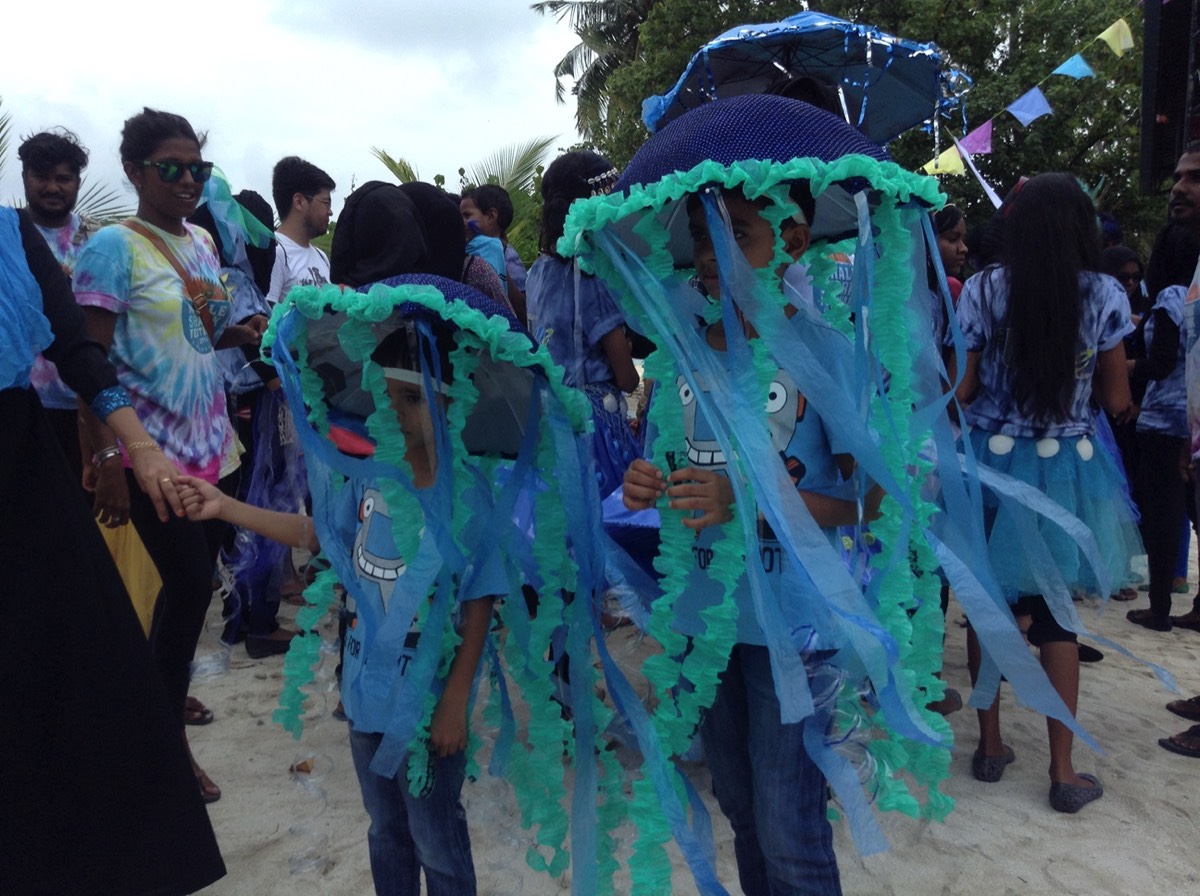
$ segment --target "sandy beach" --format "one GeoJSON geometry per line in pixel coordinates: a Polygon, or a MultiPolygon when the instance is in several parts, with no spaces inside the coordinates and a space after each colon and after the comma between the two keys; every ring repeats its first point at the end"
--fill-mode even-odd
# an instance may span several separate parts
{"type": "MultiPolygon", "coordinates": [[[[881,855],[859,858],[844,825],[835,825],[836,845],[846,894],[925,894],[1111,896],[1142,893],[1170,896],[1200,893],[1200,869],[1193,857],[1200,842],[1200,762],[1162,750],[1156,739],[1183,730],[1189,723],[1163,708],[1172,697],[1146,667],[1104,647],[1104,661],[1082,667],[1079,719],[1106,751],[1101,756],[1076,743],[1076,767],[1100,776],[1106,795],[1074,816],[1057,813],[1048,805],[1048,756],[1043,718],[1014,704],[1010,689],[1002,685],[1004,732],[1017,757],[998,784],[977,783],[969,770],[977,729],[970,707],[950,716],[957,744],[945,789],[957,805],[945,823],[923,823],[892,813],[880,816],[892,849],[881,855]]],[[[337,701],[329,657],[322,665],[303,739],[297,741],[271,721],[282,681],[282,657],[250,661],[240,645],[231,652],[226,670],[219,660],[219,610],[215,604],[196,657],[218,671],[200,676],[191,689],[217,716],[212,725],[188,728],[195,755],[224,792],[221,800],[208,808],[229,870],[226,878],[202,892],[207,896],[353,894],[373,893],[365,843],[367,826],[349,753],[346,726],[329,715],[337,701]],[[312,757],[311,774],[291,775],[292,763],[312,757]]],[[[531,870],[523,859],[531,837],[521,828],[510,786],[486,775],[463,788],[481,894],[569,894],[570,872],[556,879],[531,870]]],[[[1144,593],[1134,603],[1080,604],[1083,624],[1172,672],[1184,696],[1200,693],[1200,633],[1182,630],[1159,634],[1126,622],[1125,610],[1149,605],[1144,593]]],[[[740,894],[729,829],[712,799],[705,769],[691,770],[698,791],[706,796],[717,842],[719,875],[731,894],[740,894]]],[[[960,609],[951,603],[944,677],[967,697],[969,690],[960,609]]],[[[697,892],[682,859],[673,851],[673,893],[697,892]]],[[[638,650],[636,634],[625,628],[612,638],[616,656],[638,650]]],[[[1196,562],[1193,548],[1190,595],[1175,596],[1175,613],[1185,612],[1195,592],[1196,562]]],[[[630,892],[628,877],[617,881],[618,892],[630,892]]],[[[635,832],[626,830],[621,841],[628,848],[635,832]]]]}

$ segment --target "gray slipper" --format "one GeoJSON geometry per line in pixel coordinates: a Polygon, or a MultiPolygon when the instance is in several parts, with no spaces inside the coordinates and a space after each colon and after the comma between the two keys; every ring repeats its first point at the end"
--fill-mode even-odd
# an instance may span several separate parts
{"type": "Polygon", "coordinates": [[[1012,763],[1015,759],[1015,754],[1011,747],[1004,745],[1005,752],[1003,756],[995,757],[986,757],[977,749],[972,758],[972,771],[975,778],[981,782],[994,783],[1000,781],[1007,765],[1012,763]]]}
{"type": "Polygon", "coordinates": [[[1090,782],[1092,786],[1085,786],[1062,783],[1052,783],[1049,792],[1049,801],[1052,808],[1059,812],[1068,813],[1076,813],[1085,805],[1103,796],[1103,786],[1095,775],[1080,773],[1079,777],[1090,782]]]}

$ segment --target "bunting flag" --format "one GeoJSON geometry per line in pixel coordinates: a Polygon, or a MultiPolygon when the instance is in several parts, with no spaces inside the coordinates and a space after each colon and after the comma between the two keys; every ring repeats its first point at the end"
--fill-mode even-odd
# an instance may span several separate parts
{"type": "Polygon", "coordinates": [[[957,147],[951,147],[932,160],[922,168],[925,173],[931,175],[942,174],[957,175],[965,172],[964,164],[957,147]]]}
{"type": "Polygon", "coordinates": [[[992,150],[992,128],[993,120],[990,119],[957,142],[960,149],[973,155],[984,154],[990,154],[992,150]]]}
{"type": "Polygon", "coordinates": [[[1034,87],[1007,107],[1006,110],[1012,114],[1026,127],[1042,115],[1052,114],[1052,110],[1045,96],[1038,87],[1034,87]]]}
{"type": "Polygon", "coordinates": [[[1053,71],[1051,75],[1062,75],[1078,79],[1089,77],[1094,77],[1095,73],[1081,55],[1077,53],[1053,71]]]}
{"type": "Polygon", "coordinates": [[[1112,25],[1098,36],[1098,39],[1104,41],[1117,56],[1121,57],[1126,52],[1135,48],[1131,31],[1125,19],[1119,19],[1112,25]]]}
{"type": "MultiPolygon", "coordinates": [[[[965,163],[995,208],[999,208],[1002,202],[1001,198],[990,184],[983,177],[974,163],[971,152],[967,150],[964,144],[966,137],[963,141],[954,141],[965,163]]],[[[990,153],[990,134],[991,124],[990,119],[986,126],[988,131],[988,150],[990,153]]]]}
{"type": "MultiPolygon", "coordinates": [[[[963,174],[969,168],[995,205],[999,206],[999,199],[995,192],[983,179],[971,159],[971,155],[988,154],[992,152],[993,117],[955,142],[957,147],[948,149],[923,166],[922,170],[928,174],[963,174]]],[[[1077,79],[1095,77],[1095,72],[1079,52],[1061,64],[1035,86],[1005,108],[1026,127],[1037,119],[1054,112],[1039,85],[1052,75],[1060,75],[1077,79]]],[[[1090,41],[1087,46],[1100,40],[1106,43],[1118,57],[1135,48],[1132,33],[1125,19],[1119,19],[1090,41]]]]}

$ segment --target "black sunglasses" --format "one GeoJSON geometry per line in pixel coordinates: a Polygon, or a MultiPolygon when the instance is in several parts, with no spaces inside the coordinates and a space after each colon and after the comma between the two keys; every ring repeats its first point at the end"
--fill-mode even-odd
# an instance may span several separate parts
{"type": "Polygon", "coordinates": [[[161,180],[166,183],[175,183],[181,180],[185,170],[190,173],[193,180],[197,183],[205,183],[210,177],[214,166],[214,162],[201,162],[185,163],[174,161],[156,161],[144,160],[141,165],[146,168],[153,167],[157,169],[158,174],[161,180]]]}

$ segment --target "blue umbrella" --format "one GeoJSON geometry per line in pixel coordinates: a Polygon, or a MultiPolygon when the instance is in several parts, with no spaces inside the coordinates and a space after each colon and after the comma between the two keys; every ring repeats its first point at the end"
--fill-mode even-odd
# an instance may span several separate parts
{"type": "Polygon", "coordinates": [[[881,144],[959,104],[966,76],[945,66],[942,52],[936,45],[896,38],[868,25],[856,24],[818,12],[801,12],[778,23],[740,26],[721,34],[698,51],[675,86],[665,95],[649,97],[643,104],[643,121],[652,133],[685,112],[714,99],[754,93],[778,93],[801,78],[811,79],[835,97],[846,120],[875,142],[881,144]]]}

